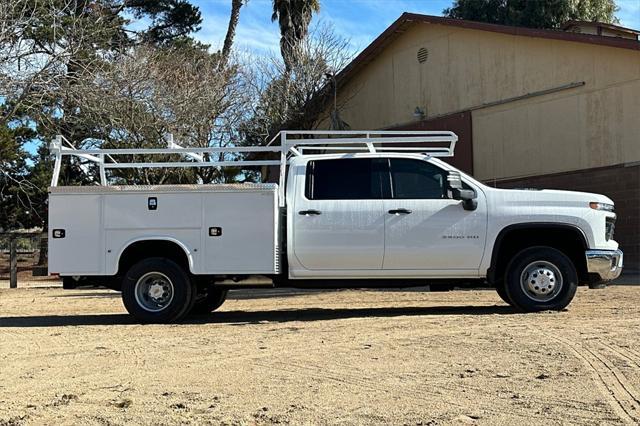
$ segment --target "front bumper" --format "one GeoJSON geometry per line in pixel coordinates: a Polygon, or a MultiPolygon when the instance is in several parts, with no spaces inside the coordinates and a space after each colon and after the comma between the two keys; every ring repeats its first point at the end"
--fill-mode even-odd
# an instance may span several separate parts
{"type": "Polygon", "coordinates": [[[620,250],[587,250],[585,253],[586,257],[587,271],[591,274],[599,276],[601,282],[611,281],[620,275],[623,267],[623,252],[620,250]]]}

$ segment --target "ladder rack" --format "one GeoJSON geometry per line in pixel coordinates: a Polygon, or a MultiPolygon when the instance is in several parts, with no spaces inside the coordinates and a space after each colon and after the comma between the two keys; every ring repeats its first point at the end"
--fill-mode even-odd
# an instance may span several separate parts
{"type": "MultiPolygon", "coordinates": [[[[279,132],[266,146],[248,146],[208,147],[204,148],[194,147],[185,148],[175,143],[171,134],[167,140],[167,148],[88,149],[77,149],[67,139],[60,135],[56,136],[50,145],[50,152],[54,159],[54,167],[51,186],[57,187],[63,156],[74,157],[97,164],[99,168],[100,184],[104,186],[108,185],[106,169],[153,168],[226,167],[280,166],[279,190],[281,203],[284,203],[284,188],[286,165],[291,157],[307,155],[311,152],[319,153],[390,152],[408,152],[423,153],[435,157],[452,157],[458,137],[455,133],[448,131],[363,131],[288,130],[279,132]],[[204,160],[202,154],[222,154],[269,153],[279,153],[281,158],[270,160],[247,160],[240,158],[222,161],[204,160]],[[118,162],[114,157],[125,155],[166,155],[177,154],[191,161],[153,162],[118,162]]],[[[82,170],[88,173],[86,165],[81,165],[82,170]]]]}

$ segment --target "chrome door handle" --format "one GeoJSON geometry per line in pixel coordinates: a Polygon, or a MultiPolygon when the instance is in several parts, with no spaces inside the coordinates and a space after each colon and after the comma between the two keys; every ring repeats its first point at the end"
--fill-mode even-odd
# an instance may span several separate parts
{"type": "Polygon", "coordinates": [[[311,210],[304,210],[297,212],[301,215],[307,216],[316,215],[320,215],[321,213],[321,211],[313,209],[309,209],[311,210]]]}
{"type": "Polygon", "coordinates": [[[389,214],[393,214],[397,215],[402,214],[411,214],[412,212],[411,210],[403,208],[399,208],[401,209],[393,209],[388,211],[389,214]]]}

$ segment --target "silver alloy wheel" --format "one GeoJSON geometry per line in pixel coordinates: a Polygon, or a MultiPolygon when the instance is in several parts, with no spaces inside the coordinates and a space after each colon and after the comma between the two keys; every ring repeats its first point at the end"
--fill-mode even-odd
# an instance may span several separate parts
{"type": "Polygon", "coordinates": [[[562,288],[563,284],[563,277],[557,266],[550,262],[546,261],[535,261],[526,266],[523,271],[520,278],[520,284],[523,291],[529,298],[537,302],[546,302],[550,301],[558,295],[562,288]]]}
{"type": "Polygon", "coordinates": [[[165,275],[159,272],[149,272],[140,277],[136,283],[134,291],[136,301],[140,307],[149,312],[159,312],[165,309],[172,302],[174,295],[174,287],[172,281],[165,275]]]}

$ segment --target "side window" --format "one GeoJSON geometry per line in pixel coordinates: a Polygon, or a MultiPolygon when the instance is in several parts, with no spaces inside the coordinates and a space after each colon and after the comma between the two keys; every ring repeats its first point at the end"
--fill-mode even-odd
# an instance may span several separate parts
{"type": "Polygon", "coordinates": [[[445,184],[446,180],[446,172],[438,167],[424,161],[408,159],[391,158],[390,162],[391,180],[392,198],[399,199],[439,199],[446,198],[445,184]]]}
{"type": "Polygon", "coordinates": [[[305,195],[308,200],[342,200],[381,199],[381,186],[379,173],[374,172],[374,162],[370,159],[336,159],[334,160],[313,160],[308,162],[306,172],[305,195]]]}

